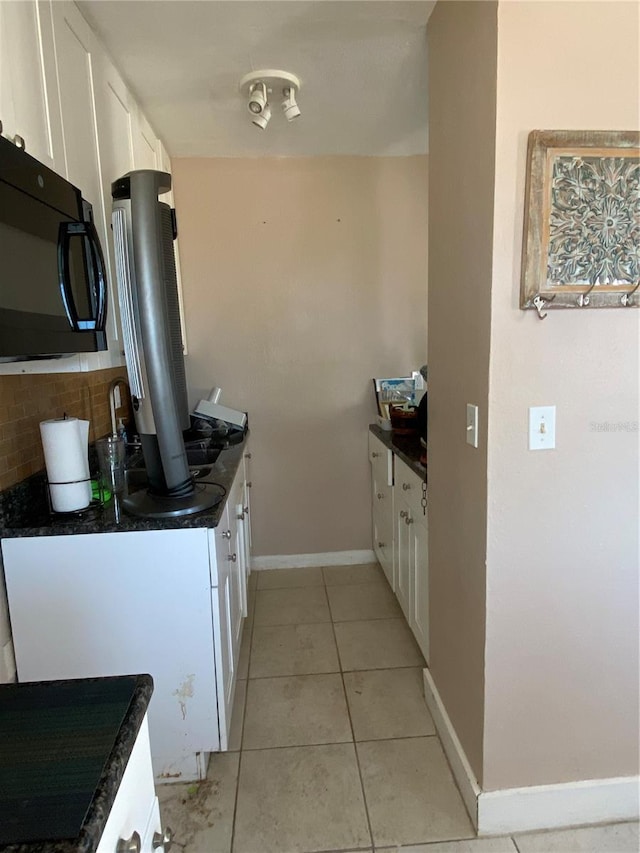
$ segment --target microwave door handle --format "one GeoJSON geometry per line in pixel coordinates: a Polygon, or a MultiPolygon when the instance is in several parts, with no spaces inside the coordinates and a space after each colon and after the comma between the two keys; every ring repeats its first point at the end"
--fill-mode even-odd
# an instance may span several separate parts
{"type": "Polygon", "coordinates": [[[61,295],[68,321],[74,331],[104,331],[106,318],[106,304],[107,298],[104,260],[95,228],[92,222],[62,222],[59,227],[58,248],[58,264],[61,295]],[[70,243],[74,237],[83,239],[87,248],[92,270],[92,282],[95,298],[95,317],[85,319],[79,318],[71,284],[70,257],[70,243]]]}

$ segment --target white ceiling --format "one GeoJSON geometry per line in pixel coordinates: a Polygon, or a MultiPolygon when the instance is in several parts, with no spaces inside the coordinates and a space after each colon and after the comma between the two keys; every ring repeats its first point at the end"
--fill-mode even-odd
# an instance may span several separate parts
{"type": "Polygon", "coordinates": [[[426,24],[436,0],[192,0],[84,0],[77,4],[103,42],[172,156],[222,156],[409,155],[427,152],[426,24]],[[260,68],[281,68],[295,73],[303,81],[298,101],[303,115],[290,125],[283,117],[279,100],[272,105],[273,117],[264,133],[253,126],[237,86],[243,74],[260,68]]]}

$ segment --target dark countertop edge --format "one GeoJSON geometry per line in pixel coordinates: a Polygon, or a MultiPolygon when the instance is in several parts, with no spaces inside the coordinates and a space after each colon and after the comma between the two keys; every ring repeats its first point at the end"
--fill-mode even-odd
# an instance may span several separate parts
{"type": "Polygon", "coordinates": [[[427,467],[419,462],[422,449],[418,435],[400,436],[394,435],[393,431],[384,430],[376,424],[369,424],[369,431],[382,441],[385,446],[400,457],[421,479],[427,480],[427,467]]]}
{"type": "MultiPolygon", "coordinates": [[[[34,488],[43,487],[44,474],[38,474],[0,494],[0,539],[42,536],[75,535],[97,533],[192,528],[216,528],[219,522],[232,484],[241,463],[248,438],[247,434],[242,442],[222,450],[209,475],[199,482],[215,483],[223,487],[227,493],[216,506],[202,512],[165,519],[142,518],[121,512],[119,522],[115,517],[112,501],[108,503],[92,517],[74,518],[68,521],[39,513],[33,524],[29,524],[29,506],[24,507],[24,524],[18,525],[5,518],[8,514],[4,509],[2,501],[28,483],[34,488]]],[[[24,503],[29,504],[28,498],[24,503]]]]}
{"type": "MultiPolygon", "coordinates": [[[[153,692],[153,678],[147,674],[136,675],[137,680],[130,703],[110,754],[103,768],[102,773],[86,815],[78,838],[33,842],[0,846],[0,853],[95,853],[101,838],[118,791],[153,692]]],[[[103,678],[80,679],[86,682],[103,681],[103,678]]],[[[115,680],[123,676],[110,676],[115,680]]]]}

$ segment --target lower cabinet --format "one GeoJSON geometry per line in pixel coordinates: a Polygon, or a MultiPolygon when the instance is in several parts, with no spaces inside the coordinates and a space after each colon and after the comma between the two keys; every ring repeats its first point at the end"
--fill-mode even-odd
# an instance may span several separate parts
{"type": "Polygon", "coordinates": [[[243,538],[232,500],[235,484],[220,522],[215,529],[202,528],[5,539],[2,548],[18,678],[23,681],[144,673],[153,675],[155,690],[148,714],[154,774],[157,781],[194,780],[206,776],[207,753],[227,749],[246,600],[246,576],[242,553],[236,546],[243,538]]]}
{"type": "Polygon", "coordinates": [[[369,438],[369,458],[371,467],[372,499],[372,523],[374,551],[391,587],[396,591],[396,579],[394,575],[394,502],[393,479],[393,453],[370,433],[369,438]]]}
{"type": "Polygon", "coordinates": [[[369,453],[372,471],[372,513],[374,550],[397,597],[406,619],[427,662],[429,658],[429,593],[428,570],[428,521],[426,511],[426,497],[423,493],[423,480],[396,455],[371,433],[369,433],[369,453]]]}
{"type": "Polygon", "coordinates": [[[136,836],[140,839],[139,853],[150,853],[164,849],[162,843],[157,844],[162,835],[158,802],[155,792],[151,760],[149,736],[147,717],[145,717],[134,745],[100,840],[95,853],[113,853],[120,849],[135,849],[136,836]],[[124,841],[129,841],[132,846],[125,848],[124,841]]]}

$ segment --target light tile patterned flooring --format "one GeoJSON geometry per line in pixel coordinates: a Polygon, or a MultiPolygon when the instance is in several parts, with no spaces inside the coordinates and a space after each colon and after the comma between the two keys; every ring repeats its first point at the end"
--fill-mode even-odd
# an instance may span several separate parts
{"type": "Polygon", "coordinates": [[[177,784],[158,786],[163,824],[173,827],[177,853],[287,853],[396,850],[411,853],[635,853],[640,848],[637,825],[621,824],[501,838],[476,839],[422,696],[422,669],[424,662],[379,565],[264,571],[251,576],[249,612],[244,628],[229,753],[211,755],[207,780],[199,785],[177,784]]]}

